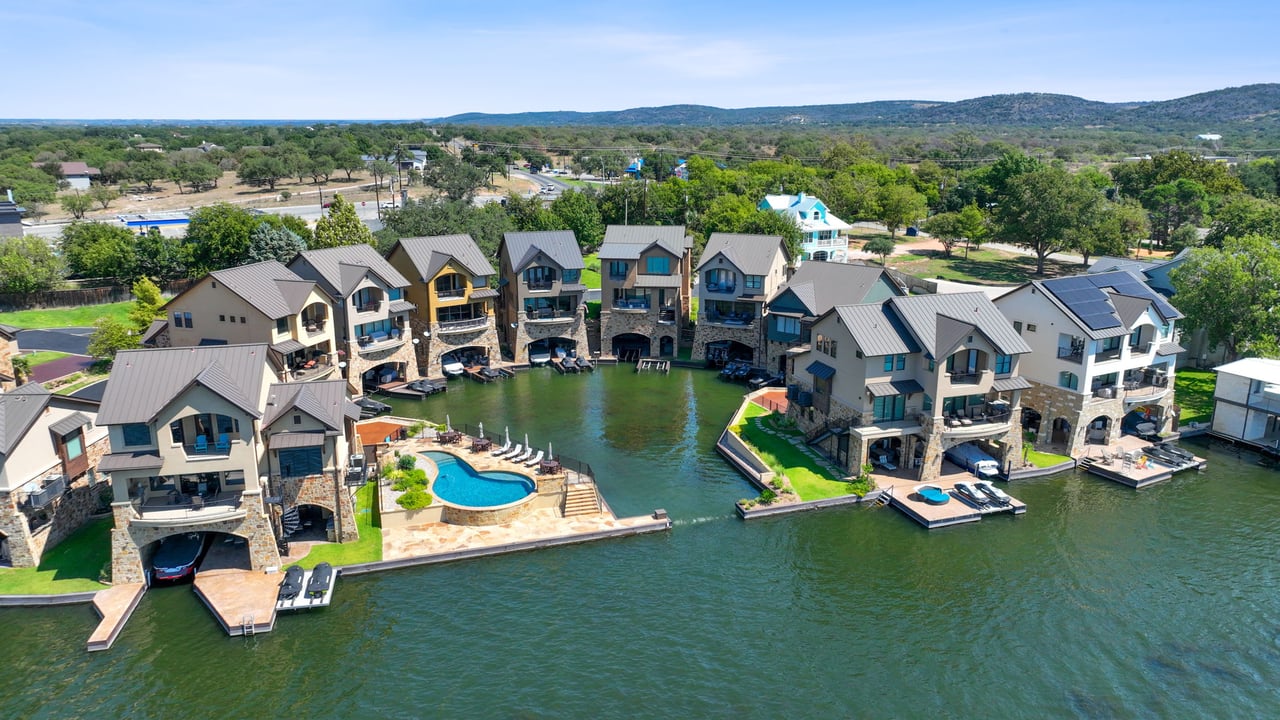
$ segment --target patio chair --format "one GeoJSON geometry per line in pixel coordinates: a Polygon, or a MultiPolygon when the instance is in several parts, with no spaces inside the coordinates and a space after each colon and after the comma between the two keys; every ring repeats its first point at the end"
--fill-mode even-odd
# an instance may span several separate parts
{"type": "Polygon", "coordinates": [[[220,452],[229,452],[230,447],[229,434],[227,433],[220,433],[215,444],[215,449],[220,452]]]}
{"type": "Polygon", "coordinates": [[[532,457],[534,451],[532,448],[528,448],[521,454],[517,455],[513,461],[518,464],[525,463],[528,459],[532,457]]]}
{"type": "Polygon", "coordinates": [[[538,450],[535,456],[528,460],[524,461],[524,464],[529,467],[537,466],[543,460],[544,456],[544,451],[538,450]]]}
{"type": "Polygon", "coordinates": [[[512,445],[510,440],[508,439],[505,444],[500,447],[501,448],[494,449],[491,453],[492,456],[497,457],[503,455],[507,453],[511,450],[512,445]]]}
{"type": "Polygon", "coordinates": [[[194,446],[195,452],[202,453],[208,452],[208,441],[206,435],[197,435],[194,446]]]}
{"type": "Polygon", "coordinates": [[[524,448],[522,444],[516,444],[512,450],[498,457],[509,460],[514,458],[523,452],[524,448]]]}

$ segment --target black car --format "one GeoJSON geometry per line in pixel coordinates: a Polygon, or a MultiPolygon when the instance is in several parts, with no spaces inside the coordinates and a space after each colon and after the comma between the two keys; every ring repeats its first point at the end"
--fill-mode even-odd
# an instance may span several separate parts
{"type": "Polygon", "coordinates": [[[195,572],[195,568],[206,548],[204,533],[185,533],[162,539],[152,558],[152,579],[157,582],[176,582],[192,577],[195,572]]]}

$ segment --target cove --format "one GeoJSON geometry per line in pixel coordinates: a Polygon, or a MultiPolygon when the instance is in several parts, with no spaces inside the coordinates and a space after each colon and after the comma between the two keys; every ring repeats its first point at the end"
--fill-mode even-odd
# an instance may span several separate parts
{"type": "Polygon", "coordinates": [[[993,516],[973,525],[928,532],[892,509],[843,508],[744,523],[733,516],[732,501],[756,493],[717,456],[712,446],[743,390],[701,370],[639,375],[624,366],[571,377],[535,369],[487,386],[455,380],[447,393],[420,401],[396,401],[396,414],[510,427],[513,435],[591,463],[604,494],[621,516],[667,508],[675,526],[667,533],[344,579],[332,608],[281,618],[274,633],[229,640],[187,586],[150,590],[111,652],[87,654],[82,644],[97,622],[89,607],[0,610],[0,644],[6,648],[0,691],[4,709],[24,717],[260,717],[266,715],[425,717],[1107,717],[1272,716],[1280,709],[1280,613],[1274,544],[1280,525],[1278,476],[1243,456],[1196,443],[1209,468],[1139,492],[1083,474],[1070,473],[1006,485],[1030,507],[1022,517],[993,516]]]}

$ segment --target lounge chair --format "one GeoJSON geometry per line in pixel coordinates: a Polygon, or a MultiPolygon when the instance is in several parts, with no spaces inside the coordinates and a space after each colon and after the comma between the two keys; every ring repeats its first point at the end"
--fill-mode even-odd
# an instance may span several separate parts
{"type": "Polygon", "coordinates": [[[526,449],[523,454],[518,455],[511,461],[519,464],[527,462],[533,455],[534,451],[531,447],[526,449]]]}
{"type": "Polygon", "coordinates": [[[220,433],[215,444],[215,449],[220,452],[229,452],[230,447],[229,434],[227,433],[220,433]]]}
{"type": "Polygon", "coordinates": [[[536,454],[531,458],[523,462],[525,465],[531,467],[536,466],[543,460],[544,456],[544,451],[538,450],[536,454]]]}
{"type": "Polygon", "coordinates": [[[198,435],[195,441],[194,450],[199,453],[204,453],[208,451],[208,441],[206,435],[198,435]]]}
{"type": "Polygon", "coordinates": [[[502,459],[510,460],[522,453],[524,449],[522,444],[516,444],[513,449],[499,456],[502,459]]]}
{"type": "Polygon", "coordinates": [[[505,454],[510,451],[512,446],[509,438],[504,445],[499,448],[495,449],[490,454],[495,457],[505,454]]]}

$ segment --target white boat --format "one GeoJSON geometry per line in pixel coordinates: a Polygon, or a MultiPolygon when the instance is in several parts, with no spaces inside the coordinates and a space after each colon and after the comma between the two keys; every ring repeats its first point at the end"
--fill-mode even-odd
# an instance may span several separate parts
{"type": "Polygon", "coordinates": [[[442,371],[449,376],[459,376],[463,374],[465,370],[464,365],[454,357],[450,356],[442,360],[442,371]]]}
{"type": "Polygon", "coordinates": [[[549,352],[540,352],[538,353],[530,353],[529,358],[531,365],[538,366],[545,365],[550,361],[551,355],[549,352]]]}

